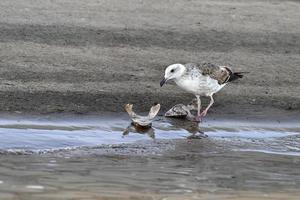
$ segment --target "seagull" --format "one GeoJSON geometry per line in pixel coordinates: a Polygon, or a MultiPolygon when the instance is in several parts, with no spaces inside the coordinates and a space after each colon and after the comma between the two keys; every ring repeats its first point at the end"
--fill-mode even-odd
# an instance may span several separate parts
{"type": "Polygon", "coordinates": [[[228,83],[243,77],[243,73],[248,73],[246,72],[234,72],[227,66],[218,66],[214,64],[210,63],[197,64],[193,63],[186,64],[173,64],[168,66],[165,70],[164,78],[160,83],[161,88],[168,80],[174,80],[177,85],[184,90],[195,95],[197,99],[197,111],[196,121],[201,122],[202,118],[206,116],[207,112],[214,102],[213,95],[220,90],[228,83]],[[208,106],[201,113],[201,96],[205,96],[210,97],[210,102],[208,106]]]}

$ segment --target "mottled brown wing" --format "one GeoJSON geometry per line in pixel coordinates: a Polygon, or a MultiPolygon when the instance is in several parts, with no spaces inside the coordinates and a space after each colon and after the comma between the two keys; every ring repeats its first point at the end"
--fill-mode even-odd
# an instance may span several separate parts
{"type": "Polygon", "coordinates": [[[229,71],[224,68],[221,67],[211,63],[203,63],[203,64],[199,66],[200,70],[202,71],[202,75],[207,75],[211,77],[213,79],[217,80],[220,85],[226,83],[230,77],[230,75],[229,71]]]}

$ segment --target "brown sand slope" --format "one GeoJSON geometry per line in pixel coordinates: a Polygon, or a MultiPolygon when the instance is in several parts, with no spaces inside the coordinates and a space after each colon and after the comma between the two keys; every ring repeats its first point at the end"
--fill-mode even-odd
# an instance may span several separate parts
{"type": "Polygon", "coordinates": [[[172,84],[160,89],[159,83],[166,65],[178,62],[211,62],[231,65],[235,69],[251,72],[243,80],[227,86],[216,96],[216,103],[212,110],[222,110],[222,112],[240,112],[240,109],[255,110],[265,106],[300,111],[300,1],[233,1],[229,0],[209,1],[166,1],[152,0],[146,1],[124,0],[96,1],[66,0],[54,1],[46,0],[42,2],[35,0],[1,0],[0,8],[0,111],[52,112],[63,111],[69,112],[106,111],[121,111],[124,104],[130,102],[136,104],[137,110],[147,110],[153,102],[162,103],[162,111],[179,102],[187,102],[194,96],[185,93],[172,84]]]}

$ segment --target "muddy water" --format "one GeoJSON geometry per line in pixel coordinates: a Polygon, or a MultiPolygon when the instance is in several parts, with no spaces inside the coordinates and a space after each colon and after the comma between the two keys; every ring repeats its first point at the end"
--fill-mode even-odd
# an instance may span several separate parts
{"type": "Polygon", "coordinates": [[[300,192],[300,125],[298,120],[292,119],[280,121],[276,120],[260,121],[242,119],[238,120],[208,119],[200,126],[180,120],[168,120],[161,118],[153,123],[153,129],[147,130],[135,130],[130,124],[126,115],[114,115],[99,116],[91,115],[64,116],[60,115],[40,116],[29,116],[11,115],[1,116],[0,125],[0,199],[299,199],[300,192]],[[203,138],[203,133],[208,136],[203,138]]]}

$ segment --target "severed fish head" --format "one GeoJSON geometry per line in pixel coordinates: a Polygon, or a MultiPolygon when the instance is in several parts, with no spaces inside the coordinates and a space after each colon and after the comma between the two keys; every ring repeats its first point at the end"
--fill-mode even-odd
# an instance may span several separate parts
{"type": "Polygon", "coordinates": [[[150,110],[148,115],[149,119],[154,119],[155,117],[158,113],[160,109],[160,104],[155,104],[157,105],[152,106],[150,110]]]}
{"type": "Polygon", "coordinates": [[[128,114],[133,122],[134,125],[136,126],[147,127],[151,127],[151,124],[154,119],[158,113],[160,109],[160,104],[157,104],[151,107],[151,108],[148,115],[146,116],[137,115],[133,110],[133,105],[131,104],[126,104],[125,106],[125,110],[128,114]]]}

